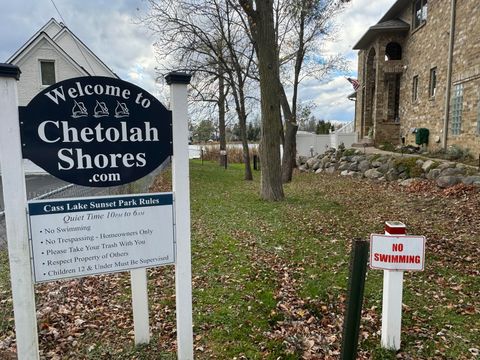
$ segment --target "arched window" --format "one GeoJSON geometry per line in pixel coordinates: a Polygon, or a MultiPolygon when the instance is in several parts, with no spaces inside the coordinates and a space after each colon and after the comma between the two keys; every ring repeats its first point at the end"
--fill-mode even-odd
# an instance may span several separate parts
{"type": "Polygon", "coordinates": [[[401,60],[402,58],[402,49],[400,45],[395,42],[391,42],[386,45],[385,57],[386,55],[386,60],[401,60]]]}

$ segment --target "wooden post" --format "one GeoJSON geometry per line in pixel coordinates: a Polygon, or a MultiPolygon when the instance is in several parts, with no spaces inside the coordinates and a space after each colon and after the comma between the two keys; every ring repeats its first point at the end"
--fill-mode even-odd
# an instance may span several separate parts
{"type": "MultiPolygon", "coordinates": [[[[403,277],[404,271],[398,270],[384,270],[383,290],[382,311],[382,319],[381,342],[382,347],[393,350],[399,350],[401,341],[401,328],[402,306],[403,284],[403,277]]],[[[397,221],[385,223],[385,235],[405,236],[406,232],[406,225],[397,221]]]]}
{"type": "Polygon", "coordinates": [[[146,344],[150,342],[149,319],[148,300],[147,277],[146,268],[130,269],[131,290],[132,296],[132,304],[134,327],[135,345],[146,344]]]}
{"type": "Polygon", "coordinates": [[[352,246],[352,250],[350,262],[350,267],[348,289],[347,309],[346,309],[343,333],[341,353],[341,360],[355,360],[357,356],[358,341],[363,300],[364,289],[368,259],[369,245],[368,241],[360,239],[354,239],[352,246]]]}
{"type": "Polygon", "coordinates": [[[16,82],[19,78],[20,72],[18,67],[7,64],[0,64],[0,160],[2,172],[2,180],[10,269],[11,284],[15,324],[17,355],[20,360],[39,360],[38,341],[35,301],[28,237],[26,209],[26,189],[25,185],[19,123],[17,88],[16,82]]]}
{"type": "Polygon", "coordinates": [[[193,359],[192,299],[191,271],[190,189],[189,184],[188,126],[188,117],[187,86],[190,82],[191,76],[185,73],[173,72],[166,75],[166,82],[170,85],[173,131],[172,184],[173,182],[176,243],[177,253],[175,273],[176,287],[176,308],[178,359],[187,360],[193,359]]]}

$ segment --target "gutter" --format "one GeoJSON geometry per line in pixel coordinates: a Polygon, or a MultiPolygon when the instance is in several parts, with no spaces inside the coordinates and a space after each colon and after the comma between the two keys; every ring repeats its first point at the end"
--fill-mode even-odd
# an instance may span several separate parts
{"type": "Polygon", "coordinates": [[[447,68],[447,76],[445,98],[444,120],[443,129],[442,146],[445,151],[447,148],[447,142],[449,123],[450,101],[452,74],[453,53],[454,43],[455,27],[456,5],[456,0],[451,0],[451,11],[449,39],[448,63],[447,68]]]}

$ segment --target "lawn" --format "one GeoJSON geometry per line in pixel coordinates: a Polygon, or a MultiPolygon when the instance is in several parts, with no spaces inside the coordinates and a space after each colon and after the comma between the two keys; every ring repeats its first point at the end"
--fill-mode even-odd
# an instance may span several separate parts
{"type": "MultiPolygon", "coordinates": [[[[383,233],[384,220],[399,220],[407,224],[407,233],[427,236],[426,271],[405,273],[402,348],[398,353],[382,350],[380,345],[382,271],[368,270],[359,351],[360,359],[475,359],[480,348],[479,283],[479,259],[480,193],[466,189],[439,191],[429,184],[402,189],[396,184],[378,183],[332,175],[296,174],[292,183],[285,186],[286,201],[274,203],[261,201],[258,196],[259,172],[253,182],[244,182],[241,165],[231,165],[227,171],[212,162],[191,161],[191,176],[193,311],[196,359],[339,359],[351,243],[353,238],[368,238],[370,233],[383,233]]],[[[149,282],[152,340],[148,346],[134,348],[128,274],[106,275],[36,286],[41,356],[51,359],[169,359],[175,357],[175,312],[173,267],[149,269],[149,282]]],[[[15,347],[6,257],[4,252],[0,257],[0,358],[15,347]]],[[[158,179],[155,189],[169,191],[169,180],[167,176],[158,179]]]]}

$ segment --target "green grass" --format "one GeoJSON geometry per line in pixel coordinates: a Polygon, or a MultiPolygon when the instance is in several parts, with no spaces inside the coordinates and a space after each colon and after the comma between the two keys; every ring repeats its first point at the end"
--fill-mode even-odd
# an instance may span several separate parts
{"type": "MultiPolygon", "coordinates": [[[[301,359],[303,350],[302,334],[292,332],[294,322],[305,321],[312,315],[319,331],[326,331],[319,355],[339,348],[346,291],[351,240],[356,237],[367,238],[369,234],[382,232],[384,220],[404,220],[415,233],[423,234],[425,223],[429,225],[428,243],[443,245],[443,239],[454,226],[440,216],[414,210],[426,206],[428,198],[412,198],[401,192],[360,180],[324,175],[296,174],[292,183],[285,186],[286,200],[281,202],[266,202],[259,199],[259,172],[254,172],[254,182],[243,181],[243,166],[234,164],[226,170],[212,162],[191,161],[191,178],[193,311],[196,359],[301,359]],[[271,335],[283,328],[287,330],[285,337],[271,335]],[[283,311],[280,304],[286,304],[294,310],[283,311]],[[332,335],[337,337],[329,342],[324,339],[332,335]]],[[[469,349],[480,342],[478,313],[465,312],[463,304],[478,306],[479,283],[471,273],[466,273],[461,265],[444,263],[451,255],[477,247],[474,238],[471,243],[463,243],[461,250],[431,251],[425,272],[405,275],[404,302],[409,308],[403,313],[402,352],[407,358],[420,359],[442,358],[451,359],[470,359],[469,349]]],[[[154,333],[151,345],[135,348],[131,342],[121,344],[114,337],[125,335],[130,329],[118,329],[100,340],[94,330],[85,332],[78,358],[151,359],[170,359],[175,351],[170,343],[176,336],[154,333]]],[[[382,271],[368,271],[365,293],[360,351],[367,359],[396,359],[396,353],[380,348],[382,271]]],[[[174,308],[172,267],[149,272],[149,288],[153,300],[150,305],[153,314],[166,307],[174,308]]],[[[0,302],[0,333],[12,330],[10,302],[0,302]]],[[[111,300],[124,306],[129,302],[129,288],[125,279],[122,290],[111,300]]],[[[0,292],[8,297],[8,274],[3,270],[0,275],[0,292]]],[[[173,311],[160,321],[175,324],[173,311]]],[[[429,213],[440,214],[446,204],[439,204],[429,213]]],[[[5,254],[0,253],[0,262],[4,270],[7,261],[5,254]]]]}

